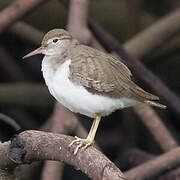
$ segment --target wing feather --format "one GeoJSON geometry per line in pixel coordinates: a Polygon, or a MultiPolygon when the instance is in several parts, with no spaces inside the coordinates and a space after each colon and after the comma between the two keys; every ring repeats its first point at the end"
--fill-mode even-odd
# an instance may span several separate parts
{"type": "Polygon", "coordinates": [[[146,92],[134,83],[131,79],[132,74],[131,73],[127,66],[123,64],[120,60],[121,59],[116,57],[105,53],[84,45],[80,45],[72,50],[71,55],[70,76],[69,78],[75,83],[79,85],[82,85],[91,92],[96,93],[94,94],[99,94],[114,98],[128,97],[133,98],[142,102],[146,99],[147,100],[154,100],[159,99],[158,97],[146,92]]]}

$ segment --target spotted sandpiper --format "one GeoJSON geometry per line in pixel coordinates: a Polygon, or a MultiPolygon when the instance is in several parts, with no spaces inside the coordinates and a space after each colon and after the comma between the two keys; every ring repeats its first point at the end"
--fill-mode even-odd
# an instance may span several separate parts
{"type": "Polygon", "coordinates": [[[121,109],[143,103],[163,108],[167,107],[154,101],[160,98],[145,91],[134,83],[131,79],[132,74],[131,73],[127,66],[122,63],[120,58],[111,55],[85,45],[80,44],[76,39],[72,37],[70,33],[62,29],[53,29],[46,34],[42,40],[41,47],[23,57],[26,58],[38,54],[43,54],[45,55],[42,62],[42,68],[43,76],[50,92],[55,98],[59,102],[73,112],[85,115],[94,119],[92,126],[86,139],[82,139],[76,136],[69,146],[75,144],[77,145],[74,152],[75,155],[81,147],[86,148],[91,145],[94,141],[95,136],[100,120],[102,116],[107,116],[117,109],[121,109]]]}

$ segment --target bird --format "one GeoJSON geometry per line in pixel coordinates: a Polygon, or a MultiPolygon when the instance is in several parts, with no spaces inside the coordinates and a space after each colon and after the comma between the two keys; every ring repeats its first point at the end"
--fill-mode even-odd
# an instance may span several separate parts
{"type": "Polygon", "coordinates": [[[160,108],[166,108],[166,106],[158,103],[159,97],[147,92],[137,85],[132,80],[132,73],[126,65],[122,63],[122,58],[114,56],[110,54],[82,44],[67,31],[63,29],[53,29],[46,33],[41,43],[40,47],[23,57],[24,59],[37,54],[43,54],[44,56],[42,63],[42,68],[41,68],[45,82],[51,94],[57,101],[70,110],[75,113],[79,113],[94,119],[87,138],[83,139],[76,136],[74,140],[68,145],[70,147],[76,144],[74,155],[78,152],[80,148],[85,149],[93,144],[98,126],[101,119],[101,117],[110,115],[113,112],[119,109],[122,109],[140,104],[146,104],[159,107],[160,108]]]}

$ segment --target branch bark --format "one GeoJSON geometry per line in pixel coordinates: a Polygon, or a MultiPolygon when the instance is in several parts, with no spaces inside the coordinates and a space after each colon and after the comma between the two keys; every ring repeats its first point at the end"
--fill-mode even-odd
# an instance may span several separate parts
{"type": "Polygon", "coordinates": [[[99,180],[110,180],[108,179],[115,180],[121,180],[125,179],[121,171],[106,157],[102,153],[92,146],[84,150],[81,149],[78,154],[74,155],[73,153],[76,146],[69,148],[69,144],[74,138],[69,136],[37,131],[30,131],[26,131],[19,134],[18,138],[16,136],[16,142],[11,141],[11,149],[10,146],[10,142],[0,143],[0,169],[15,167],[17,162],[21,164],[28,163],[41,160],[46,160],[44,159],[51,160],[62,161],[66,163],[70,164],[77,168],[82,170],[85,173],[91,178],[99,180]],[[10,152],[9,150],[10,147],[10,152]]]}

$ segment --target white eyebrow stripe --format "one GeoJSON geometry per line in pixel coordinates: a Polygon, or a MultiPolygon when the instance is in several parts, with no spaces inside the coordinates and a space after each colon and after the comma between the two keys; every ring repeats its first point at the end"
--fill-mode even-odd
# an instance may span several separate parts
{"type": "Polygon", "coordinates": [[[48,44],[54,40],[52,39],[59,39],[59,37],[54,37],[52,38],[47,41],[48,44]]]}

